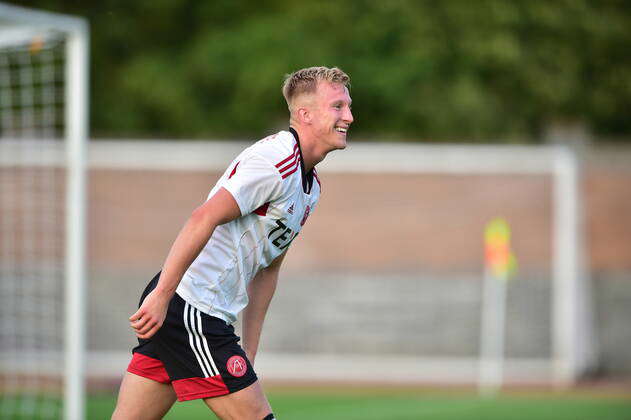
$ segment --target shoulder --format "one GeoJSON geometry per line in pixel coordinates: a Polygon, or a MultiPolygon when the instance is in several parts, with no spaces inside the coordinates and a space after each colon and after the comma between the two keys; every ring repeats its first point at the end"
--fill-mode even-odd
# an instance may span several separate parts
{"type": "Polygon", "coordinates": [[[259,157],[267,161],[282,178],[285,178],[293,173],[299,168],[300,162],[300,154],[297,142],[292,134],[287,131],[280,131],[257,142],[246,150],[248,155],[259,157]]]}

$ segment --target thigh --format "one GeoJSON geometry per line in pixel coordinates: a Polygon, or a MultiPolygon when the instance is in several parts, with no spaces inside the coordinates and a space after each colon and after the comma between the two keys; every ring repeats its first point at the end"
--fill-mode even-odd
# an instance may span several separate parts
{"type": "Polygon", "coordinates": [[[271,407],[264,394],[259,382],[257,381],[250,386],[239,391],[222,396],[203,399],[207,406],[222,420],[231,420],[235,419],[244,420],[260,420],[264,418],[272,412],[271,407]]]}
{"type": "Polygon", "coordinates": [[[116,408],[112,416],[112,420],[126,420],[130,419],[139,420],[150,420],[163,418],[174,403],[176,399],[176,395],[173,388],[170,384],[161,383],[129,372],[126,372],[120,388],[116,408]]]}

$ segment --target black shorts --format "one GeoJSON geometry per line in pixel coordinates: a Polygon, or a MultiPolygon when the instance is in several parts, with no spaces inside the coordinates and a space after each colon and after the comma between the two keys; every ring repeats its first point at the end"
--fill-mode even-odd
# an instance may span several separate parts
{"type": "MultiPolygon", "coordinates": [[[[245,353],[239,344],[240,338],[235,335],[233,326],[218,318],[207,315],[194,308],[175,293],[169,304],[167,315],[162,327],[149,340],[139,339],[139,345],[133,349],[133,356],[127,370],[132,373],[163,383],[172,384],[179,401],[184,401],[219,396],[238,391],[247,387],[256,381],[257,377],[245,353]]],[[[140,303],[144,300],[148,293],[156,287],[159,277],[159,272],[150,282],[142,295],[140,303]]]]}

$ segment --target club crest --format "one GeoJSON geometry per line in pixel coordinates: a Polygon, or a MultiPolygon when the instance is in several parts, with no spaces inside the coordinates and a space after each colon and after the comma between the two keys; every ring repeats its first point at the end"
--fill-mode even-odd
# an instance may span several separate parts
{"type": "Polygon", "coordinates": [[[228,371],[232,376],[237,377],[242,377],[246,373],[247,369],[247,364],[244,358],[238,355],[234,355],[228,359],[226,366],[228,371]]]}

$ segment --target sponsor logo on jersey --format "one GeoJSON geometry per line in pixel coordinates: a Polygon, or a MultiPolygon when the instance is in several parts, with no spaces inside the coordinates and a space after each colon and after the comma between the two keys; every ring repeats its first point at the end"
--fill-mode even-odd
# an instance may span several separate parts
{"type": "Polygon", "coordinates": [[[287,211],[288,213],[293,215],[294,213],[294,204],[292,203],[290,207],[289,207],[287,211]]]}
{"type": "Polygon", "coordinates": [[[228,359],[226,367],[228,371],[232,376],[237,377],[241,377],[246,374],[247,368],[247,364],[244,358],[238,355],[234,355],[228,359]]]}
{"type": "Polygon", "coordinates": [[[289,246],[293,239],[297,236],[298,232],[293,230],[285,224],[286,220],[276,219],[276,226],[269,232],[268,237],[276,247],[282,250],[289,246]]]}

